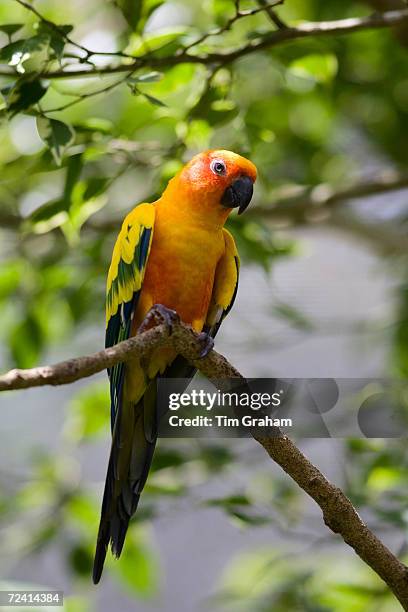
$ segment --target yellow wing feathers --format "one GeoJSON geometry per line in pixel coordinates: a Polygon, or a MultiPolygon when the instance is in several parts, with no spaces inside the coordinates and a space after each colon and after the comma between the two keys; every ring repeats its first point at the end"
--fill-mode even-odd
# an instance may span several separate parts
{"type": "Polygon", "coordinates": [[[153,204],[141,204],[131,211],[126,217],[123,223],[113,251],[112,259],[108,274],[106,292],[106,324],[117,313],[119,305],[130,301],[135,291],[139,291],[143,281],[145,266],[150,250],[152,229],[154,224],[155,210],[153,204]]]}
{"type": "Polygon", "coordinates": [[[239,271],[239,257],[233,236],[224,227],[223,232],[225,244],[225,251],[218,263],[216,270],[211,303],[207,318],[206,324],[211,327],[218,323],[228,312],[232,306],[237,290],[239,271]]]}

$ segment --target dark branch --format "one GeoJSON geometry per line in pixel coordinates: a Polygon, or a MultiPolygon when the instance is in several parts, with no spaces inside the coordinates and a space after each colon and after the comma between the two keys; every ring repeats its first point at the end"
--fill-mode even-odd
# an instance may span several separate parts
{"type": "Polygon", "coordinates": [[[95,55],[129,57],[133,57],[125,53],[121,52],[108,53],[110,52],[99,52],[93,51],[82,45],[76,42],[59,26],[46,18],[33,6],[24,0],[14,0],[19,4],[32,13],[43,23],[60,35],[65,41],[67,43],[73,46],[84,53],[84,57],[79,58],[81,63],[87,60],[91,57],[95,55]]]}
{"type": "MultiPolygon", "coordinates": [[[[224,358],[213,350],[206,359],[196,360],[202,349],[193,330],[181,323],[174,327],[171,337],[167,334],[164,326],[157,326],[152,329],[109,348],[93,354],[64,361],[51,366],[45,366],[22,370],[16,369],[10,371],[0,377],[0,391],[22,389],[47,385],[57,386],[71,383],[82,378],[85,378],[111,367],[118,362],[125,362],[133,358],[136,354],[140,357],[147,357],[153,349],[163,345],[170,344],[174,347],[206,375],[208,362],[214,377],[224,378],[229,375],[231,368],[224,358]]],[[[235,375],[239,374],[234,369],[235,375]]]]}
{"type": "Polygon", "coordinates": [[[408,173],[386,172],[376,178],[360,182],[343,189],[335,190],[328,185],[319,185],[314,188],[306,188],[296,191],[295,195],[290,195],[280,198],[269,206],[259,207],[254,212],[270,219],[281,219],[287,217],[293,220],[304,221],[308,214],[318,210],[332,209],[346,201],[381,194],[395,190],[408,188],[408,173]]]}
{"type": "Polygon", "coordinates": [[[280,18],[276,13],[273,8],[272,6],[268,5],[268,3],[264,0],[258,0],[258,4],[264,9],[270,20],[278,29],[283,29],[288,27],[280,18]]]}
{"type": "MultiPolygon", "coordinates": [[[[25,72],[25,78],[33,77],[50,79],[91,77],[133,71],[148,67],[156,69],[168,68],[179,64],[190,63],[210,65],[227,65],[242,57],[264,50],[269,49],[286,42],[308,37],[340,35],[368,29],[391,27],[408,22],[408,9],[376,13],[366,17],[356,17],[340,20],[320,22],[306,22],[295,27],[288,27],[277,30],[228,52],[215,52],[204,54],[189,54],[182,48],[179,53],[162,57],[158,57],[151,53],[147,53],[137,58],[130,59],[126,54],[116,53],[103,53],[105,55],[125,55],[127,62],[91,70],[84,68],[70,70],[62,69],[39,73],[25,72]]],[[[0,76],[14,76],[19,74],[15,70],[0,70],[0,76]]],[[[87,51],[92,55],[101,55],[102,53],[93,51],[87,51]]]]}

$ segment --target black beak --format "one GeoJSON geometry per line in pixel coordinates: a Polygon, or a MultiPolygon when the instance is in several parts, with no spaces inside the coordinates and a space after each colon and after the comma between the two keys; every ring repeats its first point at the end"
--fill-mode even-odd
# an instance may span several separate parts
{"type": "Polygon", "coordinates": [[[227,208],[239,208],[238,215],[245,211],[251,200],[253,193],[253,181],[247,176],[241,176],[233,181],[233,182],[225,191],[221,199],[221,204],[227,208]]]}

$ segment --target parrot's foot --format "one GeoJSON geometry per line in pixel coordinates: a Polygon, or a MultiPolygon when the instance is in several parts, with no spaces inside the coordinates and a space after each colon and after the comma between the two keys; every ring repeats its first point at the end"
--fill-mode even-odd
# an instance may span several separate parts
{"type": "Polygon", "coordinates": [[[161,304],[155,304],[148,312],[140,326],[137,333],[142,333],[148,329],[152,328],[155,325],[164,324],[167,328],[168,334],[171,335],[172,331],[173,325],[180,322],[180,318],[176,311],[168,308],[161,304]]]}
{"type": "Polygon", "coordinates": [[[214,340],[209,334],[205,332],[201,332],[198,336],[198,338],[202,346],[202,349],[200,353],[199,358],[201,359],[207,356],[214,346],[214,340]]]}

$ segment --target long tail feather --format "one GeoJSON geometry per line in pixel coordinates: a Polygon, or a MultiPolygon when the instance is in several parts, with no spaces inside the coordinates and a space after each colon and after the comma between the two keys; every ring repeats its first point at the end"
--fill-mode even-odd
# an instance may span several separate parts
{"type": "Polygon", "coordinates": [[[101,577],[108,547],[110,542],[113,555],[118,558],[122,551],[130,519],[136,511],[141,493],[144,487],[152,461],[157,438],[157,427],[155,385],[152,381],[143,397],[136,405],[123,403],[121,421],[115,424],[102,504],[100,522],[93,569],[93,583],[97,584],[101,577]]]}

